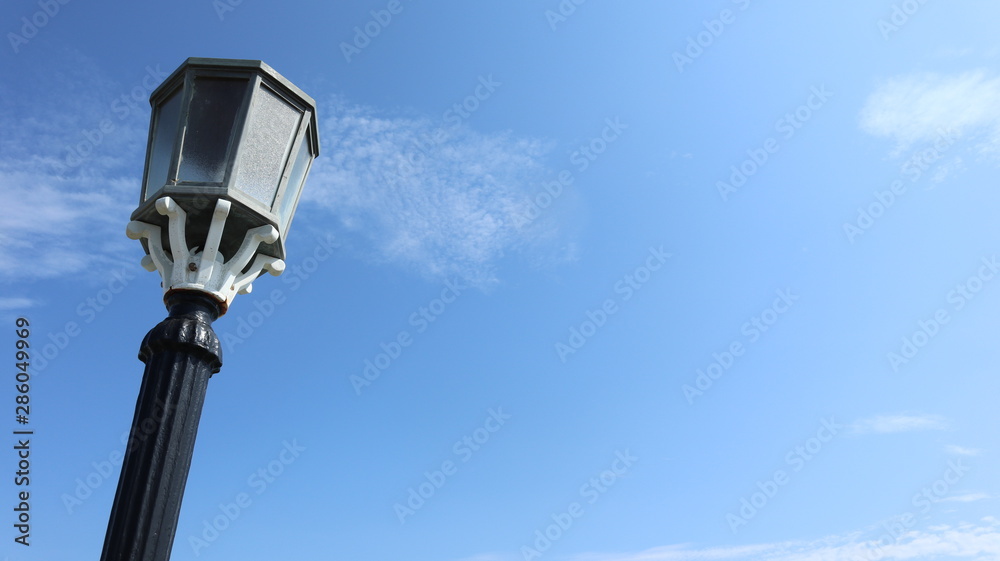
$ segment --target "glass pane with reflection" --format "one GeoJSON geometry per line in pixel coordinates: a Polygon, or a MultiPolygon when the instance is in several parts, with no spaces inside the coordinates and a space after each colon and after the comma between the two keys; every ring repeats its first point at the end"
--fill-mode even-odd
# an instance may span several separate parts
{"type": "Polygon", "coordinates": [[[187,120],[178,175],[178,181],[205,183],[217,183],[224,181],[227,164],[227,156],[236,118],[247,90],[247,80],[210,77],[197,77],[194,82],[194,90],[187,120]]]}
{"type": "Polygon", "coordinates": [[[161,105],[154,127],[153,140],[150,150],[148,170],[144,193],[145,201],[168,182],[168,170],[179,124],[178,124],[180,105],[182,96],[179,88],[161,105]]]}

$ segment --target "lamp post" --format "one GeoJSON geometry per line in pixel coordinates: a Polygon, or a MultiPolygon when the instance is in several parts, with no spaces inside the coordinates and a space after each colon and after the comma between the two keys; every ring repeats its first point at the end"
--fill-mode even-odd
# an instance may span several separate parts
{"type": "Polygon", "coordinates": [[[237,293],[250,293],[253,281],[265,271],[277,276],[284,270],[285,240],[307,173],[319,149],[314,100],[261,61],[189,58],[150,95],[152,113],[140,202],[127,227],[128,237],[141,240],[146,255],[141,262],[148,271],[159,271],[168,317],[147,334],[138,351],[145,369],[104,545],[101,561],[160,561],[169,559],[209,377],[221,369],[221,345],[210,324],[227,311],[237,293]]]}

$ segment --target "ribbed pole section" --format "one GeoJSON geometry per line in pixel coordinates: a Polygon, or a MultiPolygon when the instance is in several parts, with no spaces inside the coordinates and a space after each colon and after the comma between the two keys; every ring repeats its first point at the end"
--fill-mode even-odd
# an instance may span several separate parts
{"type": "Polygon", "coordinates": [[[209,295],[194,291],[179,291],[167,296],[168,317],[150,331],[142,341],[139,357],[146,365],[101,557],[101,561],[165,561],[169,559],[195,443],[198,426],[210,376],[221,369],[221,345],[210,324],[220,315],[219,305],[209,295]]]}

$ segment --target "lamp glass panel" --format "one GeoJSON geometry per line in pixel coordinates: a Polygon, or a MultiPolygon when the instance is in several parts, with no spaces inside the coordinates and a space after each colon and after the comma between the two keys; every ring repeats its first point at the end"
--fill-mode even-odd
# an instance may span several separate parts
{"type": "Polygon", "coordinates": [[[236,118],[247,90],[247,80],[212,77],[195,77],[194,90],[188,113],[178,174],[178,181],[202,183],[218,183],[224,181],[227,164],[227,156],[236,118]]]}
{"type": "Polygon", "coordinates": [[[268,207],[272,207],[286,162],[301,120],[302,112],[266,87],[261,85],[255,97],[247,132],[241,147],[241,154],[235,187],[268,207]]]}
{"type": "Polygon", "coordinates": [[[288,182],[278,212],[280,233],[284,236],[302,190],[303,184],[310,168],[313,158],[308,135],[300,145],[289,175],[288,182]]]}
{"type": "Polygon", "coordinates": [[[147,178],[144,190],[144,202],[168,182],[168,171],[178,128],[179,113],[182,95],[182,90],[178,88],[165,102],[160,105],[154,126],[153,141],[150,149],[147,178]]]}

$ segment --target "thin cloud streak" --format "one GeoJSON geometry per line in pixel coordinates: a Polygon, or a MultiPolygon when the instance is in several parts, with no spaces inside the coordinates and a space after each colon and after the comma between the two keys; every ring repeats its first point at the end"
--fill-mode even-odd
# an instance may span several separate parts
{"type": "Polygon", "coordinates": [[[943,502],[959,502],[963,503],[974,502],[982,500],[991,499],[991,495],[983,493],[968,493],[961,495],[947,497],[940,499],[943,502]]]}
{"type": "Polygon", "coordinates": [[[15,310],[22,310],[32,308],[38,303],[30,298],[16,297],[4,297],[0,299],[0,312],[15,310]]]}
{"type": "Polygon", "coordinates": [[[976,456],[980,455],[982,451],[977,449],[968,448],[956,445],[948,445],[946,448],[947,452],[951,454],[971,456],[976,456]]]}
{"type": "Polygon", "coordinates": [[[909,531],[897,538],[880,538],[858,541],[859,534],[836,535],[813,541],[792,541],[729,547],[713,547],[698,549],[686,544],[653,548],[634,553],[583,554],[569,557],[573,561],[690,561],[713,560],[768,561],[897,561],[934,558],[944,560],[974,559],[980,561],[1000,559],[1000,520],[988,517],[982,520],[982,526],[965,523],[956,526],[944,525],[921,531],[909,531]]]}
{"type": "Polygon", "coordinates": [[[883,434],[924,430],[946,430],[949,426],[947,420],[939,415],[902,415],[884,415],[856,421],[852,425],[853,432],[857,434],[865,434],[872,433],[883,434]]]}

